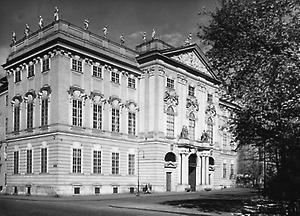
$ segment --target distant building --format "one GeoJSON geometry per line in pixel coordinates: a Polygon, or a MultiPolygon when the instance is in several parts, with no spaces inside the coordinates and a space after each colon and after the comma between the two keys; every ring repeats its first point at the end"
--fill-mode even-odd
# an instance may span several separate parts
{"type": "MultiPolygon", "coordinates": [[[[227,121],[235,106],[220,98],[219,89],[219,81],[199,47],[195,44],[175,48],[157,38],[147,41],[137,46],[136,50],[132,50],[122,45],[61,20],[58,20],[12,45],[12,50],[3,68],[7,71],[9,105],[7,110],[8,130],[6,135],[7,153],[7,194],[39,194],[56,195],[122,193],[135,191],[139,182],[141,188],[149,183],[153,192],[195,190],[201,190],[205,188],[217,188],[234,185],[236,170],[236,153],[231,142],[231,136],[228,130],[227,121]]],[[[4,100],[0,100],[3,107],[4,100]]]]}

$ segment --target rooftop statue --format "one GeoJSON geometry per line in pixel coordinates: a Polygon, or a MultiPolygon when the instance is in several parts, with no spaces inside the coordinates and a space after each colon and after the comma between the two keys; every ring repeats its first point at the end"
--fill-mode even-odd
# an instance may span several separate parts
{"type": "Polygon", "coordinates": [[[30,32],[30,29],[28,24],[26,24],[25,27],[24,33],[25,37],[28,37],[30,32]]]}
{"type": "Polygon", "coordinates": [[[54,21],[58,21],[59,19],[59,12],[58,14],[59,11],[57,5],[54,9],[54,21]]]}
{"type": "Polygon", "coordinates": [[[156,33],[156,32],[153,28],[152,35],[152,39],[155,39],[156,33]]]}
{"type": "Polygon", "coordinates": [[[14,32],[12,32],[12,43],[15,44],[16,42],[16,33],[14,32]]]}
{"type": "Polygon", "coordinates": [[[104,38],[105,37],[107,37],[108,31],[108,26],[105,26],[103,29],[104,38]]]}
{"type": "Polygon", "coordinates": [[[209,136],[207,132],[204,130],[203,131],[201,137],[201,142],[207,142],[208,140],[208,136],[209,136]]]}
{"type": "Polygon", "coordinates": [[[43,20],[42,16],[39,16],[39,28],[42,29],[43,27],[43,20]]]}
{"type": "Polygon", "coordinates": [[[86,19],[84,21],[84,30],[88,30],[89,25],[89,21],[90,20],[86,19]]]}
{"type": "Polygon", "coordinates": [[[123,34],[121,34],[120,39],[120,43],[123,44],[125,43],[125,39],[123,34]]]}
{"type": "Polygon", "coordinates": [[[184,43],[185,46],[190,45],[192,40],[192,35],[190,32],[187,38],[184,43]]]}
{"type": "Polygon", "coordinates": [[[143,38],[142,36],[144,42],[146,42],[146,32],[144,32],[143,34],[143,38]]]}
{"type": "Polygon", "coordinates": [[[188,38],[188,39],[191,44],[192,38],[192,33],[189,33],[188,38]]]}
{"type": "Polygon", "coordinates": [[[189,139],[188,134],[188,129],[186,125],[184,125],[180,134],[180,137],[178,138],[183,139],[189,139]]]}

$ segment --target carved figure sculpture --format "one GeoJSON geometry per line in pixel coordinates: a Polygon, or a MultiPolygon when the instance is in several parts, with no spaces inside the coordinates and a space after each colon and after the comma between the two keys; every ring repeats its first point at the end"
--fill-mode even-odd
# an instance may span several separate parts
{"type": "Polygon", "coordinates": [[[209,136],[207,132],[204,130],[203,131],[201,137],[201,142],[207,142],[208,140],[208,136],[209,136]]]}
{"type": "Polygon", "coordinates": [[[189,139],[188,134],[188,129],[186,125],[184,125],[180,134],[180,139],[189,139]]]}
{"type": "Polygon", "coordinates": [[[89,25],[89,21],[90,20],[86,19],[84,21],[84,30],[88,30],[89,25]]]}
{"type": "Polygon", "coordinates": [[[54,21],[58,21],[59,19],[59,12],[58,14],[59,11],[57,5],[54,9],[54,21]]]}
{"type": "Polygon", "coordinates": [[[26,24],[25,27],[24,33],[25,37],[28,37],[29,35],[30,29],[28,24],[26,24]]]}
{"type": "Polygon", "coordinates": [[[16,33],[14,32],[12,32],[12,43],[15,44],[16,42],[16,33]]]}
{"type": "Polygon", "coordinates": [[[152,35],[152,39],[155,39],[156,33],[156,32],[153,28],[152,35]]]}
{"type": "Polygon", "coordinates": [[[105,26],[103,29],[104,38],[105,37],[107,37],[108,31],[108,26],[105,26]]]}
{"type": "Polygon", "coordinates": [[[42,16],[39,16],[39,28],[42,29],[43,27],[43,20],[42,16]]]}
{"type": "Polygon", "coordinates": [[[123,34],[121,34],[120,39],[120,43],[123,44],[125,43],[125,39],[123,34]]]}
{"type": "Polygon", "coordinates": [[[142,36],[144,42],[146,42],[146,32],[144,32],[143,34],[143,38],[142,36]]]}

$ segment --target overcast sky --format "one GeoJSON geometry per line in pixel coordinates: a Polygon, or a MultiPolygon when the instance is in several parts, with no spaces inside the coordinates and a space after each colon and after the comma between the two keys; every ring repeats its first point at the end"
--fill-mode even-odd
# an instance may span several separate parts
{"type": "Polygon", "coordinates": [[[147,32],[147,38],[150,38],[153,27],[157,33],[157,37],[173,45],[182,45],[190,31],[193,35],[193,39],[196,41],[197,25],[203,18],[199,17],[198,13],[203,6],[212,11],[219,4],[219,0],[1,0],[0,13],[0,27],[1,31],[0,38],[0,64],[4,63],[9,52],[9,45],[11,42],[11,37],[12,31],[16,31],[17,39],[23,38],[25,24],[29,25],[32,32],[38,30],[38,18],[41,14],[44,20],[44,26],[53,21],[53,12],[56,5],[59,9],[60,18],[79,26],[83,26],[84,19],[89,19],[90,23],[89,28],[93,33],[102,34],[102,28],[106,25],[108,25],[109,38],[115,41],[119,42],[120,34],[124,34],[127,46],[134,48],[134,46],[142,42],[142,37],[141,32],[147,32]]]}

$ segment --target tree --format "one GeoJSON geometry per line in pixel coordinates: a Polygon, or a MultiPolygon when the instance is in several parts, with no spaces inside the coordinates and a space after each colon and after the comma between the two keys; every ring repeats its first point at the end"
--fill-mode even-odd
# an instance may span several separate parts
{"type": "Polygon", "coordinates": [[[300,178],[299,170],[295,164],[300,162],[295,152],[299,153],[300,137],[300,4],[299,0],[223,0],[222,7],[211,13],[211,23],[207,26],[201,26],[200,37],[211,44],[211,48],[207,53],[222,82],[225,97],[238,103],[241,108],[233,119],[232,128],[239,145],[253,145],[261,149],[268,155],[270,160],[276,164],[277,172],[276,178],[267,182],[272,195],[272,185],[282,184],[276,189],[281,199],[294,199],[299,196],[300,178]]]}

